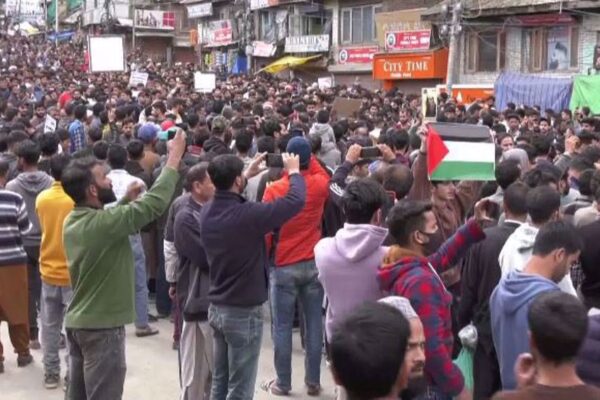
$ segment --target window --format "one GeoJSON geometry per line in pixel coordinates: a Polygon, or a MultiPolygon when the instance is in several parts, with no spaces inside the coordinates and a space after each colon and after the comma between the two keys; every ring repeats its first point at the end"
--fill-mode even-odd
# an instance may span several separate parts
{"type": "Polygon", "coordinates": [[[506,40],[506,33],[494,30],[492,31],[473,31],[469,32],[465,35],[466,73],[485,72],[494,72],[504,68],[505,64],[506,40]]]}
{"type": "Polygon", "coordinates": [[[547,27],[531,29],[528,33],[529,41],[529,69],[532,71],[562,71],[574,68],[578,68],[579,62],[579,53],[578,49],[579,45],[579,29],[575,26],[559,26],[547,28],[547,27]]]}
{"type": "Polygon", "coordinates": [[[349,8],[341,8],[341,40],[343,44],[351,44],[372,43],[376,41],[377,37],[376,33],[375,14],[382,10],[382,5],[368,5],[349,8]]]}
{"type": "Polygon", "coordinates": [[[268,42],[274,42],[276,39],[276,30],[275,13],[270,11],[260,11],[260,34],[259,39],[268,42]]]}
{"type": "Polygon", "coordinates": [[[331,34],[331,22],[332,14],[330,10],[325,10],[314,13],[296,14],[290,14],[288,20],[290,36],[318,35],[331,34]]]}

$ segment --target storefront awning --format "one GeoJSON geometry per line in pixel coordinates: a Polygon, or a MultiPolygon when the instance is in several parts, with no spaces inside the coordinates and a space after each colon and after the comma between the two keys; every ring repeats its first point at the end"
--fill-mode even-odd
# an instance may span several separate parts
{"type": "Polygon", "coordinates": [[[273,74],[280,72],[286,69],[291,68],[302,65],[310,61],[317,59],[321,57],[321,55],[315,55],[317,56],[304,57],[286,56],[270,64],[257,72],[267,72],[273,74]]]}

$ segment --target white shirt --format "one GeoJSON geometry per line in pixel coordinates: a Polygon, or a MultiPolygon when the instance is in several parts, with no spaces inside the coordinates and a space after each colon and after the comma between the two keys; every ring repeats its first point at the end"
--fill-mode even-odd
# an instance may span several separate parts
{"type": "Polygon", "coordinates": [[[126,170],[122,169],[116,169],[110,171],[106,176],[111,180],[113,191],[117,199],[117,201],[106,205],[105,207],[107,208],[116,206],[118,202],[124,198],[130,185],[135,182],[142,184],[144,187],[144,192],[146,189],[145,184],[141,179],[131,175],[126,170]]]}

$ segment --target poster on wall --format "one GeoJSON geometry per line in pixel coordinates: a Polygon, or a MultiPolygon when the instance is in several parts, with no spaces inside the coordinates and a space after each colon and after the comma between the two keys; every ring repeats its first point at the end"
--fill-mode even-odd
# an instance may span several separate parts
{"type": "Polygon", "coordinates": [[[566,26],[558,27],[553,28],[548,31],[547,54],[548,61],[547,70],[567,70],[570,66],[570,27],[566,26]]]}
{"type": "Polygon", "coordinates": [[[90,72],[120,72],[125,71],[125,62],[123,40],[123,36],[117,35],[105,35],[101,36],[88,36],[88,47],[90,55],[90,72]]]}
{"type": "Polygon", "coordinates": [[[156,10],[146,10],[137,9],[135,12],[135,27],[145,28],[169,30],[174,30],[175,26],[175,13],[173,12],[156,10]]]}

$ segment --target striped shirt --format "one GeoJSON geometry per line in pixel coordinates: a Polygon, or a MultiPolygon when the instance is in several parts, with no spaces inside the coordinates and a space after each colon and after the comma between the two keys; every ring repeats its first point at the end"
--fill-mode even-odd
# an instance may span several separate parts
{"type": "Polygon", "coordinates": [[[3,266],[26,264],[27,258],[22,242],[22,236],[28,232],[32,226],[29,220],[25,203],[21,195],[4,189],[0,189],[0,267],[3,266]]]}

